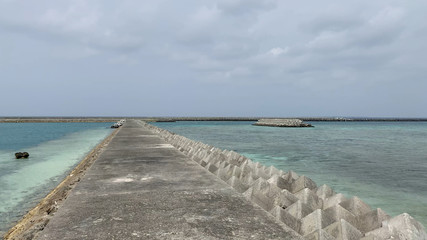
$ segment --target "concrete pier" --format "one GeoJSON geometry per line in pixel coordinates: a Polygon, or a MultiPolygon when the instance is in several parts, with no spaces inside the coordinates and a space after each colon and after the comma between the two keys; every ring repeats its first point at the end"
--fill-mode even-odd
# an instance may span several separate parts
{"type": "Polygon", "coordinates": [[[43,230],[37,235],[36,239],[204,239],[303,239],[300,235],[266,211],[246,198],[220,179],[153,133],[133,120],[128,120],[105,150],[71,193],[43,230]]]}

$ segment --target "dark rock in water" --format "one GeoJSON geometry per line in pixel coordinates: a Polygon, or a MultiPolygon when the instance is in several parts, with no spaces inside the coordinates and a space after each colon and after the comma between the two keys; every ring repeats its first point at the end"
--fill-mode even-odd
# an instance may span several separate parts
{"type": "Polygon", "coordinates": [[[115,124],[110,127],[112,128],[117,128],[121,127],[117,124],[115,124]]]}
{"type": "Polygon", "coordinates": [[[16,159],[27,158],[29,157],[29,153],[27,152],[19,152],[15,153],[15,155],[16,159]]]}

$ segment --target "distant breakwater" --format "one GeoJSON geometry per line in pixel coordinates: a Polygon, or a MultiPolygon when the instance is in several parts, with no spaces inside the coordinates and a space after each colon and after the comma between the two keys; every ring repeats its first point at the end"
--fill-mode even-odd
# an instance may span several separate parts
{"type": "Polygon", "coordinates": [[[300,234],[307,239],[388,239],[392,238],[399,239],[427,239],[424,227],[409,215],[405,213],[392,218],[380,209],[373,209],[357,197],[347,199],[341,193],[336,193],[326,185],[319,186],[306,176],[299,176],[291,171],[286,173],[272,166],[266,167],[247,158],[235,152],[216,148],[203,143],[194,141],[148,124],[142,123],[198,163],[207,170],[226,182],[239,192],[300,234]]]}
{"type": "Polygon", "coordinates": [[[251,125],[257,126],[261,126],[278,127],[314,127],[310,124],[308,124],[299,119],[260,119],[255,123],[251,125]]]}
{"type": "MultiPolygon", "coordinates": [[[[188,121],[251,121],[255,122],[261,119],[284,119],[289,118],[279,117],[125,117],[120,117],[0,117],[0,123],[23,123],[30,122],[34,123],[61,122],[116,122],[124,118],[130,118],[150,122],[165,122],[188,121]]],[[[328,122],[397,122],[427,122],[427,118],[361,118],[357,117],[353,118],[342,117],[288,117],[303,120],[301,121],[310,121],[317,122],[315,121],[328,122]]]]}

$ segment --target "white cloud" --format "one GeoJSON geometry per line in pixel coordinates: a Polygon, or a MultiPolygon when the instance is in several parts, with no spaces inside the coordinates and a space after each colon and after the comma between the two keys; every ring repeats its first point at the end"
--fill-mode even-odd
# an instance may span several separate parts
{"type": "Polygon", "coordinates": [[[270,53],[275,56],[281,55],[282,54],[286,54],[289,50],[289,48],[287,47],[285,48],[278,47],[270,49],[269,53],[270,53]]]}

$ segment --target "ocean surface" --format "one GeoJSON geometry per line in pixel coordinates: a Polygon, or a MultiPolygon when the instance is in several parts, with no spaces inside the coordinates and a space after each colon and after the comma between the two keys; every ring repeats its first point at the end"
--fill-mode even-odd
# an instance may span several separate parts
{"type": "Polygon", "coordinates": [[[312,128],[281,128],[252,126],[252,122],[199,122],[154,123],[154,125],[171,131],[194,140],[200,141],[224,149],[233,150],[265,165],[272,165],[285,171],[291,170],[311,178],[319,185],[326,184],[330,186],[336,191],[344,194],[349,197],[357,196],[374,208],[380,208],[386,211],[389,215],[393,216],[407,212],[427,227],[427,122],[310,122],[316,127],[312,128]]]}
{"type": "Polygon", "coordinates": [[[0,123],[0,237],[17,221],[29,210],[35,206],[38,202],[60,183],[67,174],[99,143],[113,131],[109,127],[112,123],[0,123]],[[29,152],[30,156],[28,159],[15,159],[14,153],[23,151],[29,152]]]}

